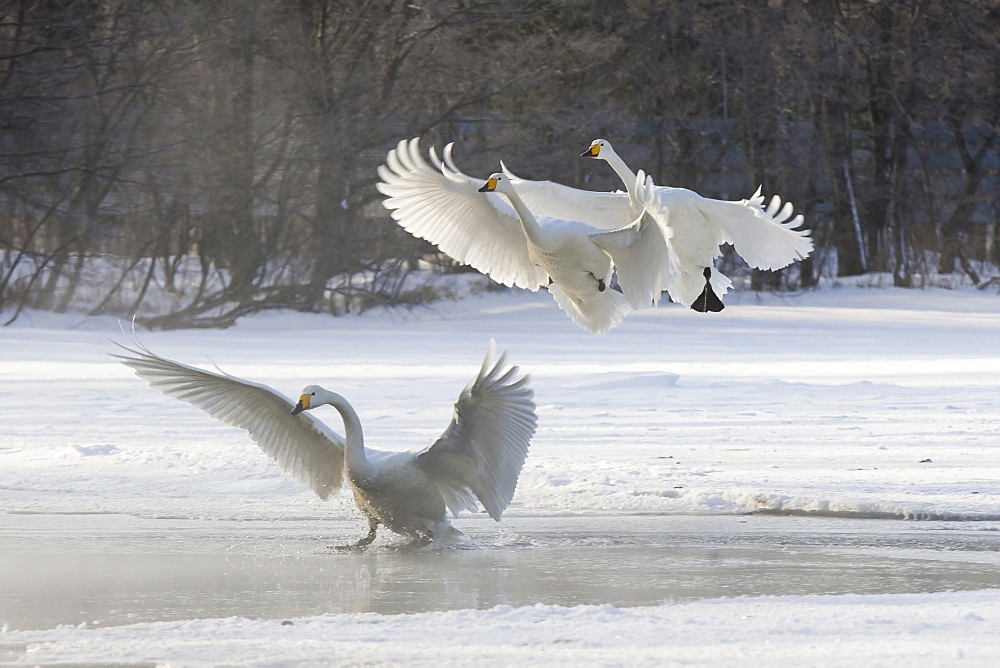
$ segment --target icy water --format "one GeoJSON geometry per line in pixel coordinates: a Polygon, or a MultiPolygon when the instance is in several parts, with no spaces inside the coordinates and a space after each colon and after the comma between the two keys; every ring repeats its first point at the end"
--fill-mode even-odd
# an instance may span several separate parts
{"type": "Polygon", "coordinates": [[[727,596],[922,592],[1000,587],[1000,522],[929,522],[774,516],[703,516],[511,517],[500,526],[479,518],[455,522],[471,539],[466,548],[432,551],[400,549],[399,544],[383,539],[365,553],[336,553],[329,546],[365,532],[360,524],[288,519],[277,523],[135,518],[116,515],[7,515],[0,515],[0,623],[11,629],[43,629],[65,624],[97,626],[210,617],[284,618],[342,612],[404,613],[540,603],[566,605],[606,603],[627,606],[727,596]]]}

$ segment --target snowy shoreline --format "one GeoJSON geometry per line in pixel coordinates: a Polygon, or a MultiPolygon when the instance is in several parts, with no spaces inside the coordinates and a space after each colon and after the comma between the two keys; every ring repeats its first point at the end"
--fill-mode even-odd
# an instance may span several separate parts
{"type": "Polygon", "coordinates": [[[753,666],[803,664],[830,666],[891,666],[912,660],[923,666],[991,666],[1000,651],[1000,591],[867,596],[852,595],[716,599],[640,608],[617,608],[609,605],[564,607],[542,605],[399,615],[331,614],[308,618],[265,620],[235,618],[153,623],[103,629],[60,628],[42,632],[14,632],[0,635],[0,659],[34,664],[155,662],[170,665],[430,665],[509,665],[527,661],[544,665],[680,665],[753,666]]]}
{"type": "MultiPolygon", "coordinates": [[[[338,318],[286,313],[254,316],[225,331],[139,332],[140,339],[159,354],[265,383],[290,396],[312,381],[335,387],[356,405],[372,444],[387,449],[420,449],[444,429],[458,391],[476,367],[490,337],[533,377],[540,425],[507,517],[672,514],[703,516],[757,512],[800,515],[996,521],[1000,516],[1000,300],[978,291],[841,289],[779,297],[736,294],[724,313],[706,316],[668,305],[636,313],[608,336],[595,337],[575,328],[544,294],[498,293],[407,311],[379,311],[338,318]]],[[[785,662],[825,665],[894,665],[910,659],[925,665],[990,665],[1000,653],[1000,575],[995,590],[916,594],[762,597],[706,600],[640,608],[533,606],[396,615],[342,614],[284,620],[219,619],[0,633],[0,661],[21,663],[146,662],[247,665],[403,662],[414,665],[505,664],[529,660],[546,663],[764,665],[785,662]]],[[[0,537],[87,531],[73,513],[116,514],[166,528],[171,517],[264,523],[294,517],[356,533],[359,516],[346,494],[322,503],[278,469],[241,433],[151,389],[106,355],[123,336],[115,319],[30,313],[0,332],[0,401],[4,431],[0,438],[0,537]]],[[[319,416],[339,431],[332,414],[319,416]]]]}

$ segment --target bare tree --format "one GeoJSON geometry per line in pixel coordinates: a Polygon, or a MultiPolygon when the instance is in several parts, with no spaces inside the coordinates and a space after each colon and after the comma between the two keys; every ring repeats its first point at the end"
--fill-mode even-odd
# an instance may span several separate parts
{"type": "Polygon", "coordinates": [[[336,312],[427,298],[427,290],[408,292],[407,274],[435,250],[401,231],[379,205],[375,168],[398,140],[420,134],[429,142],[456,141],[470,173],[492,173],[501,157],[519,174],[598,189],[620,187],[613,174],[575,157],[596,136],[611,138],[626,159],[666,184],[690,187],[712,197],[745,198],[758,184],[792,201],[807,218],[820,249],[796,271],[750,275],[754,288],[809,286],[835,256],[839,273],[890,272],[899,285],[920,285],[929,273],[957,272],[984,283],[1000,262],[995,169],[1000,151],[999,15],[990,0],[746,0],[738,4],[719,0],[610,0],[600,3],[530,0],[363,0],[347,5],[329,0],[227,0],[211,3],[177,0],[13,0],[0,4],[0,299],[7,323],[26,306],[64,310],[83,302],[92,313],[137,313],[151,326],[225,326],[243,314],[271,307],[336,312]]]}

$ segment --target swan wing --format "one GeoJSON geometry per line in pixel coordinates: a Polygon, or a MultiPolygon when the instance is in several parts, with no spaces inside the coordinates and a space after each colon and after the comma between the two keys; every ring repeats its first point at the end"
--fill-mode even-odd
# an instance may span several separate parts
{"type": "Polygon", "coordinates": [[[752,198],[738,201],[724,201],[700,197],[696,205],[710,225],[714,226],[725,242],[732,243],[736,251],[750,266],[767,270],[782,268],[794,261],[804,259],[813,251],[813,243],[808,230],[798,230],[804,220],[801,214],[791,218],[794,209],[790,202],[781,203],[781,198],[774,194],[767,208],[763,207],[764,198],[759,187],[752,198]]]}
{"type": "Polygon", "coordinates": [[[591,191],[570,187],[550,181],[540,181],[524,179],[516,176],[501,162],[503,170],[531,212],[537,216],[543,216],[583,222],[600,229],[614,229],[629,224],[636,216],[630,204],[628,193],[591,191]]]}
{"type": "Polygon", "coordinates": [[[450,510],[455,513],[463,509],[476,509],[468,493],[475,496],[493,519],[498,521],[512,498],[537,423],[533,393],[529,386],[529,375],[521,375],[518,367],[506,364],[506,353],[493,362],[494,345],[491,341],[479,373],[462,391],[454,407],[453,420],[437,441],[417,455],[416,462],[437,485],[450,510]]]}
{"type": "Polygon", "coordinates": [[[118,344],[126,354],[112,354],[152,387],[167,395],[194,405],[227,424],[247,430],[252,440],[285,471],[305,484],[323,499],[340,489],[344,475],[344,440],[306,412],[295,416],[289,414],[295,403],[267,386],[246,381],[233,376],[209,372],[160,357],[140,344],[135,349],[118,344]]]}
{"type": "Polygon", "coordinates": [[[477,192],[486,179],[475,179],[459,171],[451,159],[451,144],[444,149],[446,162],[442,162],[431,148],[430,155],[435,167],[428,163],[420,153],[419,138],[402,141],[387,154],[386,163],[377,169],[381,180],[375,187],[387,198],[382,202],[400,226],[413,235],[431,242],[447,255],[484,273],[500,284],[536,290],[548,282],[548,275],[530,261],[526,239],[515,210],[497,194],[477,192]]]}
{"type": "Polygon", "coordinates": [[[652,181],[640,170],[637,177],[636,188],[637,200],[645,207],[642,213],[630,224],[615,230],[591,234],[591,240],[611,256],[616,268],[618,283],[625,297],[632,307],[639,309],[657,305],[663,291],[668,290],[679,277],[680,263],[671,241],[673,231],[666,222],[661,224],[648,211],[654,206],[652,181]]]}

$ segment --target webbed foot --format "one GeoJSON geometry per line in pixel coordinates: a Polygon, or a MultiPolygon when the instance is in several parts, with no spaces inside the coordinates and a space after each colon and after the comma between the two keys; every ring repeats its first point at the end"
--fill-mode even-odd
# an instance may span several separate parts
{"type": "Polygon", "coordinates": [[[711,267],[706,267],[703,272],[705,279],[705,286],[702,292],[696,300],[690,306],[691,309],[702,313],[722,311],[725,307],[722,301],[713,290],[710,280],[711,276],[711,267]]]}
{"type": "Polygon", "coordinates": [[[367,535],[353,544],[334,546],[334,550],[339,552],[362,551],[368,547],[375,539],[377,530],[377,526],[372,526],[367,535]]]}
{"type": "Polygon", "coordinates": [[[597,283],[599,292],[604,292],[607,287],[605,280],[602,278],[600,278],[593,273],[588,271],[587,274],[591,276],[597,283]]]}
{"type": "Polygon", "coordinates": [[[432,536],[428,534],[429,535],[422,535],[413,539],[405,544],[406,549],[417,549],[426,546],[433,542],[432,536]]]}

